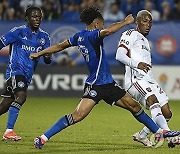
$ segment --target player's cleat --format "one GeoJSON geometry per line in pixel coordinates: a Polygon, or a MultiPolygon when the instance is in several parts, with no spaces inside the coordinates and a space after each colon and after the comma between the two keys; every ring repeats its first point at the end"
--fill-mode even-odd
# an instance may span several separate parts
{"type": "Polygon", "coordinates": [[[45,140],[44,140],[40,137],[36,137],[34,140],[34,144],[35,148],[42,149],[43,145],[45,144],[45,140]]]}
{"type": "Polygon", "coordinates": [[[133,140],[139,142],[148,147],[154,146],[153,145],[151,141],[148,141],[150,140],[146,137],[147,138],[142,138],[139,133],[140,132],[135,133],[133,136],[133,140]]]}
{"type": "Polygon", "coordinates": [[[163,136],[164,138],[171,137],[179,136],[180,135],[180,131],[176,131],[170,130],[171,131],[163,130],[163,136]]]}
{"type": "Polygon", "coordinates": [[[14,131],[11,131],[7,133],[4,133],[3,138],[3,140],[8,140],[17,141],[21,140],[21,137],[16,135],[14,131]]]}

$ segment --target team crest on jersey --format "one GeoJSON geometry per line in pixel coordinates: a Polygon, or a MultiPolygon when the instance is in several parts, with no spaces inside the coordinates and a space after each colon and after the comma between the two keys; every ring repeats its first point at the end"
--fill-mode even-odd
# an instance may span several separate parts
{"type": "Polygon", "coordinates": [[[18,87],[22,88],[26,86],[25,85],[24,82],[20,81],[19,83],[18,81],[18,87]]]}
{"type": "Polygon", "coordinates": [[[150,92],[152,91],[150,87],[146,88],[147,91],[150,92]]]}
{"type": "Polygon", "coordinates": [[[91,97],[95,97],[97,94],[98,93],[94,90],[91,90],[89,93],[89,94],[91,97]]]}
{"type": "Polygon", "coordinates": [[[45,43],[45,39],[43,38],[42,37],[40,41],[41,45],[44,45],[45,43]]]}

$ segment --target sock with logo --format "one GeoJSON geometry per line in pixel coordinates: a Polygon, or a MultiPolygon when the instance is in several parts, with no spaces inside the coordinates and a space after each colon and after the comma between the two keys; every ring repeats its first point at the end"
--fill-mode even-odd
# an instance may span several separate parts
{"type": "Polygon", "coordinates": [[[6,129],[13,129],[15,124],[18,117],[18,116],[21,106],[19,103],[14,101],[11,105],[9,109],[9,113],[8,118],[6,129]]]}
{"type": "Polygon", "coordinates": [[[156,132],[160,131],[160,129],[149,116],[145,113],[143,109],[140,109],[137,113],[133,115],[140,123],[142,123],[150,129],[153,133],[158,133],[156,132]]]}
{"type": "Polygon", "coordinates": [[[47,141],[47,139],[49,140],[50,138],[62,130],[68,127],[69,126],[74,124],[74,120],[73,119],[72,114],[67,114],[69,115],[66,115],[59,119],[49,130],[45,132],[42,136],[43,137],[43,135],[48,138],[43,138],[43,139],[47,141]]]}

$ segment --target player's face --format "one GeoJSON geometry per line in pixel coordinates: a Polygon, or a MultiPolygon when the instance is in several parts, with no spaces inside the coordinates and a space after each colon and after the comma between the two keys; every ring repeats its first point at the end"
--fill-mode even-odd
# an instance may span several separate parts
{"type": "Polygon", "coordinates": [[[152,19],[151,15],[147,14],[143,14],[145,15],[141,15],[143,16],[136,21],[137,26],[137,30],[142,34],[145,36],[147,36],[148,35],[152,25],[152,19]]]}
{"type": "Polygon", "coordinates": [[[37,10],[33,10],[29,16],[28,17],[28,24],[31,28],[33,30],[38,29],[41,23],[42,19],[42,15],[41,11],[37,10]]]}

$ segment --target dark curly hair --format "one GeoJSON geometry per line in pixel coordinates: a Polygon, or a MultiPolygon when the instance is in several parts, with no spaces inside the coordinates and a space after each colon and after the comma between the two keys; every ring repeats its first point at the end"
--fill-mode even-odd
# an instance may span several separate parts
{"type": "Polygon", "coordinates": [[[42,14],[42,10],[38,7],[31,6],[27,8],[25,13],[25,17],[29,17],[33,10],[37,10],[41,12],[42,14]]]}
{"type": "Polygon", "coordinates": [[[89,7],[85,9],[81,12],[80,17],[80,21],[87,24],[88,25],[92,23],[94,19],[99,18],[99,19],[103,19],[102,15],[99,9],[95,7],[89,7]]]}

